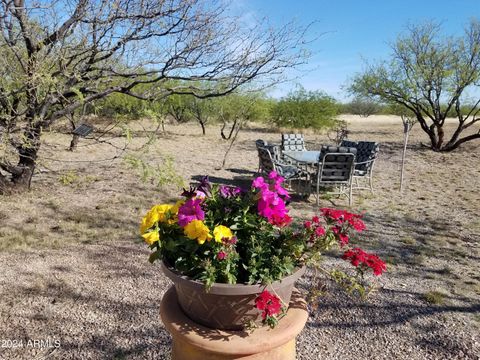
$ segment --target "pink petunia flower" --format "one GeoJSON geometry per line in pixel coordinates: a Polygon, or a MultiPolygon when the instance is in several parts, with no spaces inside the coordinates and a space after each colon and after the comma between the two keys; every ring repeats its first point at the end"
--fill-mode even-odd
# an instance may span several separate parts
{"type": "Polygon", "coordinates": [[[205,214],[202,208],[201,209],[201,204],[203,200],[199,198],[191,198],[186,201],[178,210],[178,223],[182,228],[194,220],[204,220],[205,214]]]}

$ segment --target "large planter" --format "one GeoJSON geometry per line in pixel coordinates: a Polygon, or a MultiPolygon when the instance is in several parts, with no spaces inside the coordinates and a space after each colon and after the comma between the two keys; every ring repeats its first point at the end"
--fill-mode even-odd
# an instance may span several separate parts
{"type": "MultiPolygon", "coordinates": [[[[170,278],[174,284],[176,291],[179,305],[186,315],[192,320],[207,327],[224,330],[239,330],[243,329],[245,325],[251,322],[261,323],[261,312],[255,308],[255,300],[260,293],[265,289],[264,285],[225,284],[215,283],[208,292],[205,289],[205,285],[201,282],[193,280],[185,276],[181,275],[169,268],[162,261],[162,268],[166,276],[170,278]]],[[[281,280],[268,285],[266,289],[280,297],[284,304],[289,304],[293,288],[295,283],[305,272],[305,266],[281,280]]]]}

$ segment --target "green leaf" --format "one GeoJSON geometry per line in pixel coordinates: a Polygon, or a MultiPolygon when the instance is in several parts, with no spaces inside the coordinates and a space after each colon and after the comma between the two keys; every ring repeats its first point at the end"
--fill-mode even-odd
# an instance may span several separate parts
{"type": "Polygon", "coordinates": [[[157,251],[152,253],[151,253],[149,257],[149,262],[152,263],[157,260],[160,259],[161,255],[159,251],[157,251]]]}
{"type": "Polygon", "coordinates": [[[82,104],[84,101],[84,96],[82,92],[78,89],[73,87],[72,89],[71,87],[71,91],[75,93],[77,95],[81,102],[82,104]]]}

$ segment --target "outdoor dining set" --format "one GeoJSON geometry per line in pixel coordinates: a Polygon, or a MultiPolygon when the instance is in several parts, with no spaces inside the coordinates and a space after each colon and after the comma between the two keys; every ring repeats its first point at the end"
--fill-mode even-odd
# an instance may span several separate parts
{"type": "Polygon", "coordinates": [[[320,192],[326,188],[335,188],[330,194],[337,195],[342,195],[347,197],[351,206],[354,190],[369,189],[373,194],[373,167],[379,151],[379,144],[375,142],[342,140],[339,145],[322,145],[319,150],[306,150],[304,136],[300,134],[282,134],[281,144],[270,144],[263,140],[256,140],[259,162],[258,173],[267,174],[273,170],[280,174],[290,184],[296,181],[300,193],[308,197],[314,191],[316,195],[316,203],[319,204],[320,192]]]}

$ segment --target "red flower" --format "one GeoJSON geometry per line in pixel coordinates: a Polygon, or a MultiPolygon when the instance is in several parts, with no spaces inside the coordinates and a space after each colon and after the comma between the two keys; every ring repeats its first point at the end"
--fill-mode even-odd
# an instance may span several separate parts
{"type": "MultiPolygon", "coordinates": [[[[360,218],[356,217],[349,219],[349,222],[352,227],[358,232],[360,232],[366,229],[366,227],[362,220],[360,218]]],[[[359,216],[361,215],[356,215],[359,216]]]]}
{"type": "Polygon", "coordinates": [[[341,227],[337,225],[338,226],[333,227],[332,230],[340,244],[341,248],[349,243],[349,238],[347,234],[343,232],[341,227]]]}
{"type": "Polygon", "coordinates": [[[320,221],[318,216],[314,216],[313,218],[312,216],[312,221],[317,224],[320,222],[318,221],[320,221]]]}
{"type": "Polygon", "coordinates": [[[362,263],[367,260],[366,259],[366,255],[368,254],[361,249],[359,248],[355,248],[351,250],[348,250],[343,254],[342,259],[346,260],[350,260],[351,264],[356,267],[361,263],[362,263]]]}
{"type": "Polygon", "coordinates": [[[224,260],[227,256],[227,254],[223,251],[219,251],[217,254],[217,259],[220,260],[224,260]]]}
{"type": "Polygon", "coordinates": [[[321,226],[317,226],[315,230],[316,237],[317,236],[319,237],[325,235],[325,229],[321,226]]]}
{"type": "Polygon", "coordinates": [[[255,305],[257,309],[262,311],[262,319],[266,319],[267,316],[273,316],[280,313],[281,307],[280,299],[265,289],[255,300],[255,305]]]}
{"type": "Polygon", "coordinates": [[[361,219],[362,215],[358,214],[354,214],[343,210],[334,209],[330,208],[321,208],[320,210],[322,214],[326,219],[328,221],[334,221],[341,225],[347,222],[351,226],[358,232],[360,232],[366,229],[365,225],[361,219]]]}
{"type": "Polygon", "coordinates": [[[366,252],[359,248],[353,248],[355,249],[348,250],[343,254],[342,259],[350,261],[352,265],[356,267],[360,265],[371,268],[375,276],[380,276],[386,269],[386,265],[377,255],[373,254],[366,253],[366,252]]]}
{"type": "Polygon", "coordinates": [[[306,221],[304,222],[304,226],[306,229],[310,229],[312,225],[312,222],[310,221],[306,221]]]}
{"type": "Polygon", "coordinates": [[[292,222],[293,219],[287,214],[285,214],[282,216],[276,215],[278,214],[273,214],[270,218],[269,222],[273,225],[280,227],[284,227],[288,225],[292,222]]]}
{"type": "Polygon", "coordinates": [[[375,276],[379,276],[385,271],[387,270],[386,265],[378,256],[373,254],[369,254],[369,257],[366,262],[366,265],[372,269],[375,276]]]}
{"type": "Polygon", "coordinates": [[[343,220],[342,218],[344,215],[345,211],[341,210],[334,209],[330,208],[321,208],[320,210],[323,216],[331,220],[343,220]]]}

